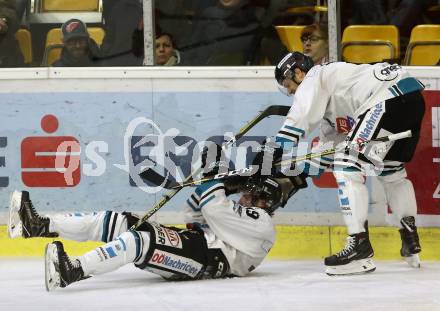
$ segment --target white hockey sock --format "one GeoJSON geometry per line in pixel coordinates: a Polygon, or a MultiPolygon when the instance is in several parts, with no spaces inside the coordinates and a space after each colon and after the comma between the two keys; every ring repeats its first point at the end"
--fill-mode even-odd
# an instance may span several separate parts
{"type": "Polygon", "coordinates": [[[113,241],[97,248],[83,255],[78,258],[80,262],[85,275],[96,275],[105,273],[116,270],[126,264],[135,262],[143,258],[147,252],[149,247],[150,235],[148,232],[133,231],[129,231],[123,233],[113,241]]]}
{"type": "Polygon", "coordinates": [[[347,227],[348,233],[349,235],[362,232],[365,232],[364,223],[367,219],[368,211],[368,190],[365,184],[365,180],[364,175],[360,172],[355,172],[335,171],[334,174],[338,184],[338,191],[339,201],[344,220],[347,227]]]}
{"type": "Polygon", "coordinates": [[[406,178],[407,175],[404,169],[389,175],[379,177],[379,179],[383,184],[389,205],[395,215],[396,215],[398,226],[401,227],[400,221],[403,217],[410,216],[416,216],[417,212],[417,206],[414,189],[411,181],[406,178]]]}
{"type": "Polygon", "coordinates": [[[108,211],[103,212],[83,213],[59,214],[49,216],[50,220],[49,231],[58,233],[60,237],[67,239],[78,241],[85,241],[89,240],[106,242],[111,240],[123,232],[127,231],[127,225],[126,218],[124,215],[108,211]]]}

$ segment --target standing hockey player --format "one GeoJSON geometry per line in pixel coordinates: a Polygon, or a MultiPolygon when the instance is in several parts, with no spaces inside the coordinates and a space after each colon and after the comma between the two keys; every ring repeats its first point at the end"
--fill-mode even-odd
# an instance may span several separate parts
{"type": "MultiPolygon", "coordinates": [[[[420,266],[418,254],[421,250],[415,219],[417,208],[413,185],[407,178],[404,163],[410,161],[415,151],[425,109],[424,100],[421,92],[424,87],[418,80],[410,76],[406,70],[395,64],[382,63],[373,65],[360,65],[338,62],[313,66],[313,61],[302,53],[294,52],[285,56],[275,68],[275,77],[279,85],[286,89],[287,93],[294,96],[294,102],[275,140],[284,148],[289,145],[296,146],[300,139],[319,126],[320,130],[320,140],[324,142],[343,138],[348,146],[395,133],[411,130],[414,137],[386,144],[380,148],[359,148],[353,151],[346,148],[334,154],[334,173],[338,186],[339,202],[349,234],[345,248],[333,255],[325,258],[326,273],[331,275],[360,273],[374,271],[375,266],[371,258],[374,254],[369,239],[367,224],[368,204],[368,192],[365,182],[368,169],[381,170],[376,174],[384,187],[389,205],[400,222],[400,234],[402,242],[401,254],[408,263],[416,268],[420,266]]],[[[321,172],[327,165],[323,159],[306,163],[304,167],[305,175],[315,165],[321,172]]]]}
{"type": "Polygon", "coordinates": [[[154,222],[146,222],[135,230],[127,230],[139,219],[128,213],[102,212],[87,214],[56,215],[48,217],[40,217],[32,205],[28,192],[14,192],[11,200],[10,209],[9,234],[11,238],[22,236],[26,238],[37,237],[60,237],[78,241],[93,240],[107,243],[75,259],[70,258],[64,251],[62,243],[57,241],[47,245],[45,258],[46,264],[46,289],[52,290],[92,276],[112,271],[128,263],[134,263],[136,267],[158,274],[169,280],[185,280],[207,278],[220,278],[228,276],[243,276],[254,270],[264,259],[274,244],[275,238],[275,231],[271,216],[277,208],[284,205],[295,188],[288,178],[254,177],[239,181],[213,181],[198,186],[186,202],[185,209],[185,218],[188,230],[164,226],[154,222]],[[230,200],[225,195],[240,192],[242,196],[238,202],[230,200]]]}

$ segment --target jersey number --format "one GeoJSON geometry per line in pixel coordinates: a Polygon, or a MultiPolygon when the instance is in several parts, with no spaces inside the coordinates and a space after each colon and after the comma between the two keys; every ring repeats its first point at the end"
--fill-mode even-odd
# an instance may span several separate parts
{"type": "Polygon", "coordinates": [[[246,215],[256,220],[257,219],[259,218],[259,214],[255,209],[251,208],[246,208],[246,215]]]}

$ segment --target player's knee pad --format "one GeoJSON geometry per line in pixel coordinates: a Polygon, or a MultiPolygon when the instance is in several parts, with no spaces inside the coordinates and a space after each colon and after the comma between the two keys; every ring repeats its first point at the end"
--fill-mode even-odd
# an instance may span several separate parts
{"type": "Polygon", "coordinates": [[[127,229],[131,228],[134,225],[138,222],[139,218],[139,217],[136,216],[129,212],[123,212],[122,215],[125,216],[127,223],[127,229]]]}
{"type": "Polygon", "coordinates": [[[338,194],[341,211],[348,230],[349,234],[359,233],[365,231],[364,223],[367,218],[368,208],[368,191],[364,183],[365,178],[361,171],[350,172],[340,171],[335,171],[334,174],[338,184],[338,194]]]}
{"type": "Polygon", "coordinates": [[[112,241],[106,244],[104,248],[107,252],[109,257],[116,256],[120,256],[122,261],[123,260],[126,265],[126,263],[133,262],[136,256],[136,243],[135,239],[132,234],[128,232],[124,232],[112,241]],[[112,252],[113,254],[109,253],[112,252]]]}
{"type": "Polygon", "coordinates": [[[417,205],[414,190],[412,183],[407,177],[406,171],[404,169],[391,174],[384,176],[380,176],[379,179],[384,187],[388,202],[389,205],[394,213],[395,213],[399,221],[402,217],[411,216],[415,216],[417,211],[417,205]]]}
{"type": "Polygon", "coordinates": [[[348,184],[349,183],[357,183],[364,184],[365,182],[365,178],[363,173],[359,171],[353,171],[335,170],[333,173],[336,180],[339,186],[342,187],[348,184]]]}
{"type": "Polygon", "coordinates": [[[101,240],[104,242],[108,242],[114,239],[122,233],[128,230],[127,219],[125,215],[118,213],[110,211],[106,211],[103,216],[101,236],[101,240]]]}
{"type": "MultiPolygon", "coordinates": [[[[384,187],[389,201],[393,199],[396,200],[398,199],[392,197],[399,197],[403,198],[411,195],[411,201],[414,194],[414,189],[411,181],[405,177],[407,176],[405,169],[400,170],[394,173],[383,176],[378,177],[384,187]]],[[[399,204],[402,205],[401,200],[397,200],[401,203],[399,204]]]]}
{"type": "Polygon", "coordinates": [[[383,175],[378,177],[381,182],[385,184],[396,183],[394,182],[399,182],[406,179],[407,178],[407,174],[405,169],[401,169],[391,174],[383,175]]]}
{"type": "Polygon", "coordinates": [[[144,257],[148,251],[150,243],[150,236],[148,232],[134,231],[130,230],[119,235],[114,241],[116,249],[120,252],[124,252],[128,262],[133,262],[135,263],[144,257]]]}
{"type": "Polygon", "coordinates": [[[364,207],[368,205],[368,192],[365,185],[365,176],[360,172],[356,172],[334,171],[334,175],[336,179],[338,186],[338,194],[340,202],[340,206],[344,214],[345,213],[352,213],[352,208],[364,207]]]}

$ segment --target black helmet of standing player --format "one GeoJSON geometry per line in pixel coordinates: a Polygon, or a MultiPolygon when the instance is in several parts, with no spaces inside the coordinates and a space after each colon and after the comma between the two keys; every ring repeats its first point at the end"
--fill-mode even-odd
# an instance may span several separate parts
{"type": "Polygon", "coordinates": [[[275,68],[275,78],[280,86],[286,90],[281,91],[290,95],[294,94],[296,90],[303,80],[308,71],[314,66],[313,60],[308,56],[302,53],[298,52],[293,52],[288,54],[279,62],[275,68]]]}
{"type": "Polygon", "coordinates": [[[239,190],[242,195],[238,203],[243,206],[248,207],[257,207],[265,210],[271,217],[275,211],[280,207],[284,207],[290,197],[291,197],[294,186],[288,178],[275,178],[260,176],[256,177],[250,177],[241,185],[239,190]]]}

